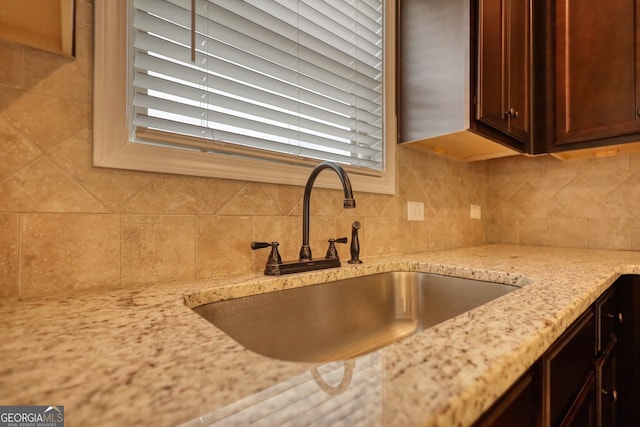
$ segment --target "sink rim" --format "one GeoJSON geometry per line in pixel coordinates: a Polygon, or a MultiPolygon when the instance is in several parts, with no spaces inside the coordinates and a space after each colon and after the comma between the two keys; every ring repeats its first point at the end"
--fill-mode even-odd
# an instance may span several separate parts
{"type": "MultiPolygon", "coordinates": [[[[525,287],[532,283],[531,279],[524,274],[498,270],[492,270],[451,266],[447,268],[447,272],[443,272],[441,266],[435,266],[421,262],[407,267],[405,262],[381,262],[356,265],[344,265],[337,269],[313,271],[285,276],[267,276],[257,273],[251,275],[220,286],[213,286],[183,294],[182,301],[185,306],[190,309],[206,304],[233,299],[322,284],[342,280],[361,278],[383,273],[405,272],[434,274],[440,276],[481,281],[512,286],[519,288],[525,287]],[[337,278],[336,272],[340,273],[337,278]]],[[[214,282],[219,279],[206,280],[214,282]]]]}

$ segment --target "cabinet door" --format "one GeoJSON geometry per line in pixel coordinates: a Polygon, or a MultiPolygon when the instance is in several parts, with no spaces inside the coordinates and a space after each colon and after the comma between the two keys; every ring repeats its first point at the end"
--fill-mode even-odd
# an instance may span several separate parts
{"type": "Polygon", "coordinates": [[[617,403],[618,399],[617,376],[617,337],[613,335],[597,364],[597,384],[596,388],[597,394],[597,399],[598,427],[613,427],[617,426],[617,403]]]}
{"type": "Polygon", "coordinates": [[[532,372],[528,372],[498,400],[472,427],[510,427],[514,426],[525,427],[535,427],[537,419],[534,382],[532,372]]]}
{"type": "Polygon", "coordinates": [[[621,277],[615,284],[619,297],[620,310],[623,316],[623,321],[620,325],[617,358],[618,369],[617,386],[619,393],[617,408],[617,417],[619,426],[635,426],[640,425],[640,276],[634,275],[627,275],[621,277]]]}
{"type": "Polygon", "coordinates": [[[478,98],[477,119],[523,142],[527,142],[529,129],[529,62],[530,50],[529,21],[529,3],[525,0],[479,0],[478,18],[478,98]]]}
{"type": "Polygon", "coordinates": [[[508,71],[505,65],[505,49],[506,27],[505,10],[506,1],[498,0],[480,0],[478,11],[478,104],[477,119],[503,132],[508,132],[507,99],[506,83],[508,71]]]}
{"type": "Polygon", "coordinates": [[[638,76],[638,62],[636,53],[637,37],[636,0],[559,0],[555,3],[556,99],[556,124],[555,141],[557,145],[624,135],[640,131],[640,122],[638,118],[638,90],[636,83],[638,76]]]}
{"type": "Polygon", "coordinates": [[[591,373],[584,385],[580,393],[574,402],[567,415],[558,425],[561,427],[597,427],[596,397],[595,380],[595,375],[591,373]]]}
{"type": "Polygon", "coordinates": [[[530,103],[529,96],[529,78],[530,70],[529,63],[530,49],[529,12],[530,8],[528,0],[508,0],[508,7],[508,55],[507,59],[508,69],[508,117],[510,134],[523,141],[527,140],[529,129],[529,107],[530,103]]]}
{"type": "Polygon", "coordinates": [[[612,337],[617,334],[618,328],[622,322],[623,317],[618,306],[617,290],[617,286],[612,286],[599,298],[595,305],[597,320],[597,327],[596,352],[599,354],[604,351],[612,337]]]}
{"type": "MultiPolygon", "coordinates": [[[[557,426],[569,413],[575,413],[576,400],[590,390],[585,385],[588,378],[594,377],[595,340],[595,318],[593,310],[588,310],[564,333],[542,357],[542,365],[543,427],[557,426]]],[[[595,399],[592,405],[595,409],[595,399]]]]}

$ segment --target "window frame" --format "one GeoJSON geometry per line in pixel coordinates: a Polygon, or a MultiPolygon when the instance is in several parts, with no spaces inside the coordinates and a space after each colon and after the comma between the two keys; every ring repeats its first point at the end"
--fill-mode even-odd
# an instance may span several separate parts
{"type": "MultiPolygon", "coordinates": [[[[130,142],[128,123],[129,114],[127,73],[129,20],[127,0],[96,0],[94,4],[94,97],[93,120],[93,166],[100,167],[200,176],[288,185],[305,185],[310,170],[309,166],[281,163],[255,158],[234,157],[222,154],[183,150],[162,146],[130,142]]],[[[395,29],[385,33],[384,84],[383,94],[384,112],[384,170],[376,176],[349,171],[349,175],[355,191],[389,194],[395,194],[397,137],[396,110],[396,39],[395,35],[396,15],[395,0],[385,0],[385,28],[395,29]]],[[[322,174],[318,177],[316,185],[327,188],[341,188],[339,182],[329,175],[322,174]]]]}

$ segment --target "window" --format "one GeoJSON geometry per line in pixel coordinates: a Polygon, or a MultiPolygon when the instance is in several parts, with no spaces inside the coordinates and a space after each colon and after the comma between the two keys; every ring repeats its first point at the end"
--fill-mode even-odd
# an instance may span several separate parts
{"type": "MultiPolygon", "coordinates": [[[[191,0],[139,0],[114,2],[101,0],[96,2],[96,46],[94,126],[94,165],[290,184],[304,184],[311,165],[325,159],[340,163],[349,171],[355,191],[393,193],[395,184],[394,38],[392,25],[382,25],[395,20],[394,8],[382,0],[257,0],[235,1],[196,0],[193,12],[191,0]]],[[[336,186],[335,180],[328,179],[325,185],[336,186]]]]}

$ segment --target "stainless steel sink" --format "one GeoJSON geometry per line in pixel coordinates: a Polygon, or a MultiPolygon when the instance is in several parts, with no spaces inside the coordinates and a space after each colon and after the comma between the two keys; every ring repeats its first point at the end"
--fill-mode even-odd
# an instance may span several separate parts
{"type": "Polygon", "coordinates": [[[277,359],[307,362],[323,362],[351,358],[383,347],[483,304],[516,289],[514,286],[419,272],[389,272],[216,302],[193,308],[196,312],[223,331],[240,344],[253,351],[277,359]]]}

